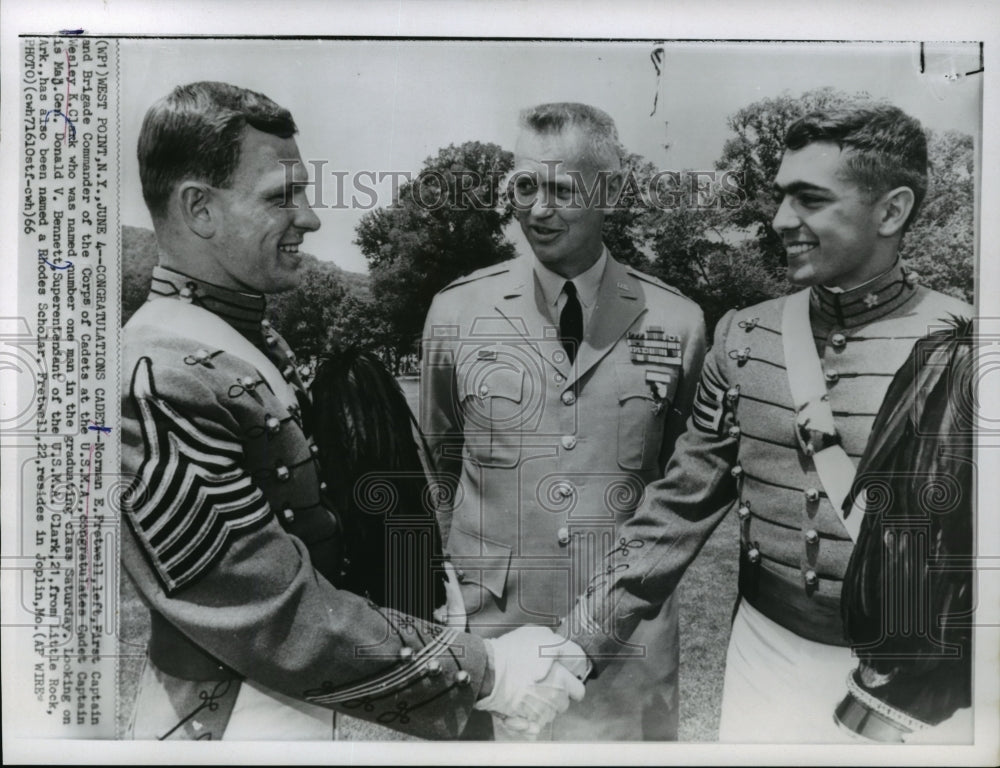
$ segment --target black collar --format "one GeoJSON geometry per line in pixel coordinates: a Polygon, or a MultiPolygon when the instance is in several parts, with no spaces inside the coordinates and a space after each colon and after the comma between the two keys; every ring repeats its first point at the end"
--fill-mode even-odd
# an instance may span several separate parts
{"type": "Polygon", "coordinates": [[[245,293],[222,287],[158,265],[153,271],[149,298],[166,297],[188,302],[212,312],[225,320],[242,334],[256,343],[260,338],[262,322],[266,306],[266,300],[263,294],[245,293]]]}
{"type": "Polygon", "coordinates": [[[810,296],[811,313],[814,317],[844,328],[859,327],[890,313],[909,301],[916,291],[916,283],[914,276],[910,274],[897,262],[893,267],[881,275],[858,287],[847,291],[839,292],[820,286],[813,286],[810,296]]]}

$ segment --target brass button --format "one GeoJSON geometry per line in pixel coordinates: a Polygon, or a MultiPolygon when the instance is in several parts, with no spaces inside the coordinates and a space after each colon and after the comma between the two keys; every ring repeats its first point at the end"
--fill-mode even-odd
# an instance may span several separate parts
{"type": "Polygon", "coordinates": [[[829,369],[825,371],[825,377],[828,382],[833,383],[837,382],[839,378],[839,372],[833,369],[829,369]]]}
{"type": "Polygon", "coordinates": [[[815,545],[819,540],[819,536],[818,532],[814,529],[810,529],[805,532],[805,539],[807,543],[811,545],[815,545]]]}
{"type": "Polygon", "coordinates": [[[185,287],[180,290],[179,294],[181,299],[187,300],[191,300],[193,293],[190,287],[185,287]]]}
{"type": "Polygon", "coordinates": [[[577,443],[577,438],[572,435],[564,435],[561,439],[561,444],[566,450],[570,450],[574,449],[577,443]]]}
{"type": "Polygon", "coordinates": [[[436,659],[432,659],[426,663],[426,671],[430,676],[435,677],[439,675],[442,671],[440,662],[436,659]]]}
{"type": "Polygon", "coordinates": [[[557,537],[558,541],[561,546],[567,546],[570,542],[571,538],[570,533],[567,527],[560,527],[557,533],[557,537]]]}
{"type": "Polygon", "coordinates": [[[271,324],[268,319],[262,319],[261,322],[261,326],[264,328],[270,328],[271,324]]]}
{"type": "Polygon", "coordinates": [[[561,398],[562,402],[566,405],[573,405],[576,401],[576,395],[572,390],[568,390],[562,393],[561,398]]]}
{"type": "Polygon", "coordinates": [[[760,551],[755,547],[748,550],[747,557],[748,561],[752,564],[757,564],[760,559],[760,551]]]}
{"type": "Polygon", "coordinates": [[[293,352],[290,348],[289,351],[285,354],[287,361],[294,363],[296,358],[294,351],[293,352]]]}
{"type": "Polygon", "coordinates": [[[730,438],[737,439],[741,436],[741,430],[739,426],[733,425],[728,430],[728,434],[730,438]]]}
{"type": "Polygon", "coordinates": [[[805,583],[810,586],[815,586],[818,582],[818,576],[815,571],[810,569],[805,572],[804,577],[805,583]]]}
{"type": "Polygon", "coordinates": [[[749,517],[751,513],[750,507],[744,504],[739,507],[738,511],[738,515],[741,519],[745,519],[749,517]]]}
{"type": "Polygon", "coordinates": [[[847,341],[846,337],[843,333],[834,333],[831,337],[831,344],[836,348],[842,348],[846,345],[847,341]]]}
{"type": "Polygon", "coordinates": [[[321,492],[326,492],[328,487],[328,485],[325,481],[321,481],[319,484],[319,488],[321,492]]]}
{"type": "Polygon", "coordinates": [[[566,354],[562,351],[556,351],[553,355],[553,361],[558,364],[563,363],[566,359],[566,354]]]}
{"type": "Polygon", "coordinates": [[[455,682],[460,686],[467,686],[471,682],[471,678],[468,672],[464,670],[461,670],[456,673],[455,678],[455,682]]]}
{"type": "Polygon", "coordinates": [[[273,335],[269,334],[265,336],[265,343],[269,346],[274,346],[277,342],[277,337],[273,335]]]}
{"type": "Polygon", "coordinates": [[[285,508],[282,512],[282,516],[285,522],[290,524],[294,521],[295,517],[294,512],[291,508],[285,508]]]}
{"type": "Polygon", "coordinates": [[[482,384],[479,389],[479,393],[481,397],[485,397],[488,393],[489,392],[489,388],[486,384],[482,384]]]}
{"type": "Polygon", "coordinates": [[[738,479],[742,476],[743,472],[742,466],[738,464],[731,468],[730,472],[733,477],[738,479]]]}
{"type": "Polygon", "coordinates": [[[208,350],[201,348],[194,354],[198,362],[203,363],[209,360],[211,356],[208,350]]]}
{"type": "Polygon", "coordinates": [[[745,363],[749,359],[750,353],[750,347],[745,348],[737,352],[737,360],[741,363],[745,363]]]}
{"type": "Polygon", "coordinates": [[[275,471],[277,479],[281,482],[285,482],[289,480],[290,476],[290,472],[288,468],[284,466],[278,466],[275,471]]]}
{"type": "Polygon", "coordinates": [[[456,577],[459,582],[464,582],[466,575],[463,569],[459,568],[455,570],[456,577]]]}
{"type": "Polygon", "coordinates": [[[279,419],[273,416],[271,416],[266,419],[265,426],[268,433],[273,434],[279,431],[281,425],[279,419]]]}
{"type": "Polygon", "coordinates": [[[729,402],[732,403],[739,397],[739,387],[731,387],[726,393],[726,397],[729,402]]]}
{"type": "Polygon", "coordinates": [[[295,368],[291,365],[286,365],[282,371],[282,376],[287,380],[293,379],[295,372],[295,368]]]}
{"type": "Polygon", "coordinates": [[[254,388],[256,383],[254,379],[250,377],[240,377],[237,382],[245,389],[249,390],[254,388]]]}
{"type": "Polygon", "coordinates": [[[310,444],[309,448],[310,452],[313,456],[318,456],[319,452],[319,450],[318,446],[314,444],[310,444]]]}
{"type": "Polygon", "coordinates": [[[553,381],[557,384],[561,384],[565,381],[565,377],[558,373],[556,373],[553,377],[553,381]]]}
{"type": "Polygon", "coordinates": [[[814,488],[809,488],[804,491],[805,497],[808,502],[813,503],[817,502],[819,499],[819,491],[814,488]]]}
{"type": "Polygon", "coordinates": [[[414,654],[413,649],[407,646],[405,646],[399,649],[399,655],[400,661],[408,663],[412,661],[414,654]]]}

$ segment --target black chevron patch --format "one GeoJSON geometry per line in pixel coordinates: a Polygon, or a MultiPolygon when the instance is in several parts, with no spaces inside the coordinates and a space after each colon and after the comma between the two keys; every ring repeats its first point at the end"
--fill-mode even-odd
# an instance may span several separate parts
{"type": "Polygon", "coordinates": [[[704,432],[717,434],[721,426],[724,410],[724,397],[727,389],[725,384],[712,369],[712,365],[706,364],[703,369],[701,377],[697,386],[694,400],[692,406],[692,422],[695,427],[704,432]]]}
{"type": "Polygon", "coordinates": [[[129,522],[169,595],[197,579],[222,557],[231,541],[237,534],[260,527],[272,517],[271,510],[261,491],[241,466],[242,448],[238,442],[211,437],[158,396],[155,390],[150,358],[141,358],[132,377],[131,397],[139,417],[145,453],[133,484],[124,507],[129,522]]]}

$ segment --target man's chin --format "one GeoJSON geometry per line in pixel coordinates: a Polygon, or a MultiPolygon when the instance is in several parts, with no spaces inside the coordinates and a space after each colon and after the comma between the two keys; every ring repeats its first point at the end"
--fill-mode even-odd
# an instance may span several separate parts
{"type": "Polygon", "coordinates": [[[817,281],[815,272],[811,269],[800,266],[794,267],[788,266],[786,270],[786,279],[792,285],[798,288],[806,288],[815,285],[817,281]]]}

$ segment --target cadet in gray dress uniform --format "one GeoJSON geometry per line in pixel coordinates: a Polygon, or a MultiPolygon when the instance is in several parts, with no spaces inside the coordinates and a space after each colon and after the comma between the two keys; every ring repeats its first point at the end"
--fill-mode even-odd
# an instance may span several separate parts
{"type": "Polygon", "coordinates": [[[345,564],[340,523],[317,473],[317,452],[309,434],[308,397],[299,378],[294,354],[264,318],[265,294],[287,290],[298,282],[302,238],[320,225],[304,198],[304,178],[291,115],[265,96],[221,83],[197,83],[179,88],[148,111],[138,145],[143,188],[162,252],[149,299],[124,327],[123,470],[134,478],[122,512],[122,561],[153,616],[148,662],[140,684],[131,737],[164,739],[330,739],[334,709],[430,739],[460,734],[474,706],[521,718],[528,727],[538,727],[582,694],[583,684],[537,648],[561,640],[542,627],[527,628],[519,635],[488,641],[390,610],[336,587],[345,564]],[[297,159],[291,180],[280,160],[297,159]]]}
{"type": "Polygon", "coordinates": [[[863,508],[844,511],[841,505],[889,383],[915,343],[953,314],[969,316],[971,306],[923,287],[896,260],[899,244],[926,191],[926,141],[920,124],[894,107],[866,107],[804,116],[788,129],[784,157],[774,185],[780,204],[772,224],[786,244],[789,280],[806,291],[729,313],[719,322],[698,388],[689,429],[679,442],[664,478],[648,488],[646,500],[621,533],[634,547],[610,553],[611,565],[595,575],[566,630],[601,667],[647,612],[654,610],[672,593],[685,569],[722,517],[733,509],[740,519],[740,599],[728,652],[720,740],[825,742],[847,738],[834,726],[833,710],[846,691],[846,676],[855,667],[841,621],[841,585],[863,508]],[[799,398],[799,382],[807,373],[816,383],[812,398],[799,398]]]}

